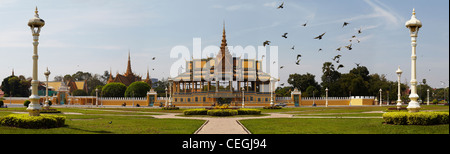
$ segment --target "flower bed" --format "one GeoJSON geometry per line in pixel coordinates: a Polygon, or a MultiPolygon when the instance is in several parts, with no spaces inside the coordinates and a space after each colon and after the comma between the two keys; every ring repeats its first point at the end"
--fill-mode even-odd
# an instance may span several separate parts
{"type": "Polygon", "coordinates": [[[383,114],[383,118],[384,120],[387,124],[402,125],[430,125],[445,124],[449,124],[449,113],[447,112],[419,112],[415,113],[403,112],[388,112],[383,114]]]}
{"type": "Polygon", "coordinates": [[[261,114],[261,111],[257,109],[243,109],[245,108],[237,109],[210,109],[206,108],[208,109],[191,109],[183,111],[184,115],[201,115],[220,116],[226,116],[243,115],[257,115],[261,114]]]}
{"type": "Polygon", "coordinates": [[[39,116],[30,116],[27,114],[11,114],[4,117],[0,118],[0,125],[5,126],[15,127],[32,129],[53,128],[60,127],[64,126],[65,121],[65,117],[63,116],[51,115],[42,114],[39,116]]]}

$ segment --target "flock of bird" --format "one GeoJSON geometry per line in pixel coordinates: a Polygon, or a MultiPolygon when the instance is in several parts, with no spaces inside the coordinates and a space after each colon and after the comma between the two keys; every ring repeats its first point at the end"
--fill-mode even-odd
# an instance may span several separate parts
{"type": "MultiPolygon", "coordinates": [[[[361,27],[358,31],[357,29],[357,34],[353,35],[349,40],[349,42],[350,44],[345,46],[341,46],[336,49],[336,51],[341,51],[341,49],[345,48],[348,50],[352,50],[352,43],[356,40],[357,44],[358,43],[362,42],[355,36],[362,33],[362,29],[361,27]]],[[[342,64],[340,64],[340,58],[343,56],[339,54],[332,58],[333,61],[340,65],[337,66],[337,70],[344,67],[344,65],[342,64]]],[[[297,58],[295,62],[296,65],[300,65],[301,58],[302,56],[301,54],[297,54],[297,58]]],[[[321,40],[324,38],[324,37],[326,33],[327,32],[325,32],[312,39],[321,40]]],[[[263,42],[263,46],[270,45],[271,41],[267,40],[263,42]]],[[[284,9],[284,2],[283,2],[276,8],[279,9],[284,9]]],[[[343,28],[349,25],[351,23],[347,22],[345,22],[342,24],[342,28],[343,28]]],[[[286,39],[289,37],[287,37],[288,33],[287,32],[280,36],[286,39]]],[[[307,27],[308,23],[308,21],[305,22],[305,23],[300,26],[307,27]]],[[[295,45],[293,45],[291,49],[294,51],[295,51],[295,45]]],[[[318,52],[323,51],[323,49],[319,47],[318,52]]],[[[281,66],[280,69],[283,69],[284,67],[285,66],[281,66]]]]}

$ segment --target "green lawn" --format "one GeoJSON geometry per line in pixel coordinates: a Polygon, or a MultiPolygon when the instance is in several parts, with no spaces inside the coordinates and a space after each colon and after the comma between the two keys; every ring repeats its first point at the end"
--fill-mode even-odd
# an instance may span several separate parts
{"type": "Polygon", "coordinates": [[[329,118],[323,119],[305,118],[307,119],[299,118],[278,118],[276,119],[263,119],[241,120],[239,121],[253,134],[449,134],[449,125],[418,126],[404,125],[391,125],[381,124],[385,121],[382,119],[359,119],[329,118]]]}
{"type": "MultiPolygon", "coordinates": [[[[156,119],[151,116],[156,114],[152,113],[144,113],[140,111],[124,112],[104,111],[88,109],[70,108],[56,108],[63,112],[80,113],[83,115],[61,114],[56,115],[62,115],[66,117],[65,127],[46,129],[26,129],[0,126],[0,134],[192,134],[206,121],[202,120],[178,119],[156,119]],[[108,123],[112,121],[111,125],[108,123]]],[[[0,117],[5,116],[14,112],[26,112],[25,108],[10,108],[4,109],[0,109],[0,117]]]]}

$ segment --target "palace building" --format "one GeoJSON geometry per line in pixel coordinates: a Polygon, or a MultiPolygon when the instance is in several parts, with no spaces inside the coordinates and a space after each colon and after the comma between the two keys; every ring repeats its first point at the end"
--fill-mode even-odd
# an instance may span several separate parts
{"type": "Polygon", "coordinates": [[[152,82],[149,75],[149,71],[147,69],[147,76],[145,80],[142,80],[142,77],[135,75],[132,71],[131,67],[130,52],[128,54],[128,61],[126,73],[122,75],[122,74],[117,73],[115,79],[112,75],[112,73],[110,70],[110,75],[108,80],[107,83],[116,82],[122,83],[128,86],[132,83],[138,81],[142,81],[148,83],[151,87],[152,83],[152,82]]]}
{"type": "Polygon", "coordinates": [[[261,105],[270,103],[270,83],[271,75],[262,71],[262,60],[252,59],[246,59],[239,57],[233,57],[228,50],[224,24],[220,50],[216,57],[212,57],[199,59],[195,59],[186,62],[186,71],[173,79],[172,88],[173,91],[172,102],[177,105],[202,104],[205,106],[209,106],[215,103],[223,104],[238,105],[242,104],[242,99],[245,99],[245,103],[261,103],[261,105]]]}

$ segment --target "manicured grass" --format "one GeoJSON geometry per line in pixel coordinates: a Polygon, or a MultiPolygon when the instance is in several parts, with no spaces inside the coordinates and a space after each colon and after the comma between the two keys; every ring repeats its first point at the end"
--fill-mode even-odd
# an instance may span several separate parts
{"type": "Polygon", "coordinates": [[[434,125],[428,126],[406,125],[392,125],[382,124],[384,119],[345,119],[335,118],[317,119],[309,118],[305,119],[295,118],[277,118],[275,119],[262,119],[240,120],[241,123],[253,134],[449,134],[449,125],[434,125]]]}
{"type": "Polygon", "coordinates": [[[202,120],[173,119],[155,119],[149,116],[115,116],[93,115],[64,115],[66,118],[66,126],[58,128],[46,129],[25,129],[1,126],[0,127],[0,134],[192,134],[206,121],[202,120]],[[112,124],[108,123],[112,121],[112,124]]]}
{"type": "MultiPolygon", "coordinates": [[[[26,129],[2,126],[0,126],[0,134],[192,134],[206,121],[202,120],[180,119],[156,119],[151,116],[156,114],[154,113],[148,113],[141,111],[132,110],[128,112],[107,111],[79,108],[56,108],[64,113],[81,113],[81,115],[63,114],[54,114],[57,115],[61,115],[66,117],[65,125],[64,127],[48,129],[26,129]],[[109,124],[110,120],[113,123],[109,124]]],[[[0,118],[14,112],[26,112],[26,108],[10,108],[4,109],[4,108],[0,110],[0,118]]],[[[103,110],[110,110],[109,108],[103,110]]]]}

